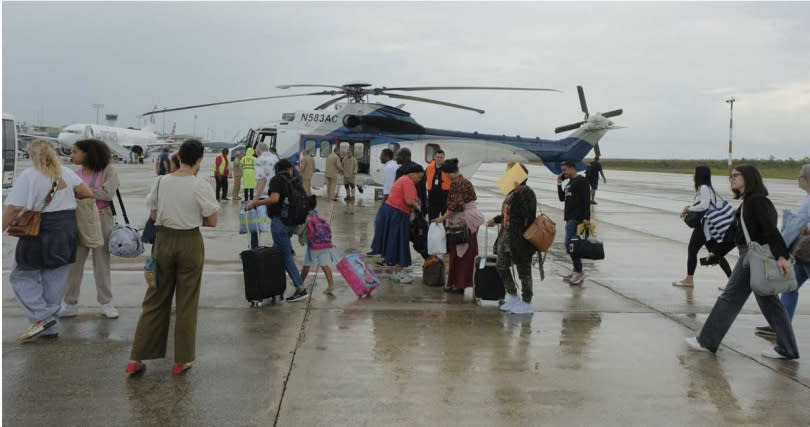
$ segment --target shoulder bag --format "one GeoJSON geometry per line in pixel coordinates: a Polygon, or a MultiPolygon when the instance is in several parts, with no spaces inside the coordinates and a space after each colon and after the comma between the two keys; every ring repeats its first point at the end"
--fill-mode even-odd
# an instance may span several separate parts
{"type": "Polygon", "coordinates": [[[44,201],[44,205],[40,211],[30,210],[25,212],[13,221],[8,227],[7,232],[10,236],[19,237],[34,237],[39,236],[40,230],[42,209],[43,211],[52,200],[57,190],[60,180],[58,179],[53,181],[50,192],[49,192],[44,201]]]}
{"type": "Polygon", "coordinates": [[[802,231],[791,247],[791,254],[795,259],[797,263],[805,265],[810,265],[810,231],[806,224],[802,227],[802,231]]]}
{"type": "MultiPolygon", "coordinates": [[[[102,231],[97,203],[95,198],[86,198],[88,199],[77,200],[76,217],[78,235],[80,245],[87,248],[97,248],[104,245],[104,237],[102,231]]],[[[90,184],[91,191],[94,189],[98,173],[94,171],[90,184]]]]}
{"type": "Polygon", "coordinates": [[[144,245],[141,239],[141,235],[137,229],[131,226],[123,202],[120,191],[116,190],[116,195],[126,224],[122,225],[118,224],[118,220],[114,208],[114,204],[112,205],[112,212],[114,216],[114,223],[109,240],[109,250],[112,255],[128,258],[133,258],[141,255],[144,251],[144,245]]]}
{"type": "Polygon", "coordinates": [[[446,238],[446,242],[448,246],[455,246],[461,244],[469,243],[470,236],[468,228],[466,224],[455,226],[446,226],[445,229],[446,238]]]}
{"type": "Polygon", "coordinates": [[[750,271],[750,287],[756,295],[763,296],[769,296],[778,295],[785,292],[795,291],[798,288],[793,269],[790,269],[788,275],[783,275],[778,266],[777,260],[773,257],[768,244],[763,245],[751,240],[743,215],[744,206],[740,205],[740,221],[748,247],[745,262],[749,265],[750,271]]]}
{"type": "MultiPolygon", "coordinates": [[[[144,243],[154,244],[156,235],[156,226],[154,221],[151,216],[151,211],[150,211],[141,236],[141,241],[144,243]]],[[[159,198],[159,188],[162,177],[158,179],[156,187],[156,203],[159,198]]]]}

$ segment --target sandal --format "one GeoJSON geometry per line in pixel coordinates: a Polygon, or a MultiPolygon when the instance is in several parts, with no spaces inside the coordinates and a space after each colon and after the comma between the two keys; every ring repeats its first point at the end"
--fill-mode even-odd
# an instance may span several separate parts
{"type": "Polygon", "coordinates": [[[125,368],[125,372],[131,376],[143,373],[146,369],[145,363],[132,361],[127,364],[125,368]]]}
{"type": "Polygon", "coordinates": [[[688,288],[692,288],[694,287],[694,283],[688,283],[680,281],[675,281],[677,282],[672,282],[672,286],[679,287],[688,288]]]}

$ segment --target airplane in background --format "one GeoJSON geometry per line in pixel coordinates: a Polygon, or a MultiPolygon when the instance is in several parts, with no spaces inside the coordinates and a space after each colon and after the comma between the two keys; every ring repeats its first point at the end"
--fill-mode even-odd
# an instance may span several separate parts
{"type": "Polygon", "coordinates": [[[37,135],[20,135],[35,139],[44,139],[57,143],[62,154],[69,155],[72,147],[77,141],[85,139],[99,139],[108,145],[114,156],[124,161],[134,161],[140,156],[148,157],[151,150],[177,146],[174,126],[170,135],[161,136],[153,132],[151,123],[143,129],[123,128],[94,124],[83,124],[79,123],[69,125],[63,128],[56,138],[37,135]]]}
{"type": "Polygon", "coordinates": [[[456,86],[403,87],[371,87],[369,83],[358,82],[343,85],[299,84],[277,86],[282,89],[297,87],[318,87],[327,89],[320,92],[252,98],[202,104],[152,111],[144,115],[260,100],[306,96],[337,96],[311,110],[283,114],[281,121],[273,121],[249,130],[242,144],[232,149],[231,153],[263,143],[276,148],[279,155],[297,165],[301,152],[307,152],[314,158],[317,170],[324,171],[327,156],[334,151],[352,150],[359,163],[357,184],[382,185],[382,169],[377,160],[382,150],[388,147],[395,152],[406,147],[412,152],[413,160],[419,162],[430,162],[438,149],[446,150],[448,157],[458,158],[461,171],[465,176],[472,176],[482,163],[517,161],[541,161],[555,174],[560,174],[562,161],[574,161],[579,171],[585,169],[584,158],[592,150],[599,156],[599,140],[610,130],[619,128],[609,118],[621,115],[623,110],[619,109],[603,113],[589,113],[582,87],[577,87],[581,109],[585,116],[582,121],[556,128],[555,133],[575,130],[569,136],[556,140],[527,137],[485,134],[474,132],[428,128],[415,121],[409,113],[397,107],[367,101],[370,96],[385,96],[396,99],[430,103],[484,114],[484,110],[468,106],[396,93],[415,91],[458,90],[560,91],[552,89],[505,87],[456,86]]]}

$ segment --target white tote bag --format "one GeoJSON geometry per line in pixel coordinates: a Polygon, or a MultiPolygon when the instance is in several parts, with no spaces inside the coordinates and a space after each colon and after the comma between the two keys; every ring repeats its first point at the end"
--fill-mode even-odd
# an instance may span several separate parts
{"type": "MultiPolygon", "coordinates": [[[[95,198],[89,198],[76,201],[77,206],[76,211],[77,227],[80,245],[89,248],[97,248],[104,245],[104,237],[102,231],[99,212],[95,198]]],[[[94,173],[91,180],[90,188],[94,190],[96,180],[98,173],[94,173]]]]}
{"type": "Polygon", "coordinates": [[[446,232],[444,227],[442,224],[432,223],[429,227],[427,239],[428,250],[428,254],[433,255],[442,255],[447,253],[446,232]]]}

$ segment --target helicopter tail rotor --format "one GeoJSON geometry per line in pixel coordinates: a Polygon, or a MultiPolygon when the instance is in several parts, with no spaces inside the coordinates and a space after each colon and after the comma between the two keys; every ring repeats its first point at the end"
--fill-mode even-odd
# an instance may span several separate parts
{"type": "MultiPolygon", "coordinates": [[[[596,113],[596,117],[591,118],[589,112],[586,101],[583,88],[580,84],[577,89],[581,109],[584,114],[584,119],[578,122],[562,126],[555,128],[555,133],[560,133],[572,130],[578,129],[583,125],[592,122],[601,129],[617,129],[622,127],[614,126],[612,122],[605,119],[618,116],[623,113],[623,109],[612,110],[604,113],[596,113]]],[[[594,152],[596,156],[601,156],[601,153],[598,142],[594,146],[594,152]]]]}

